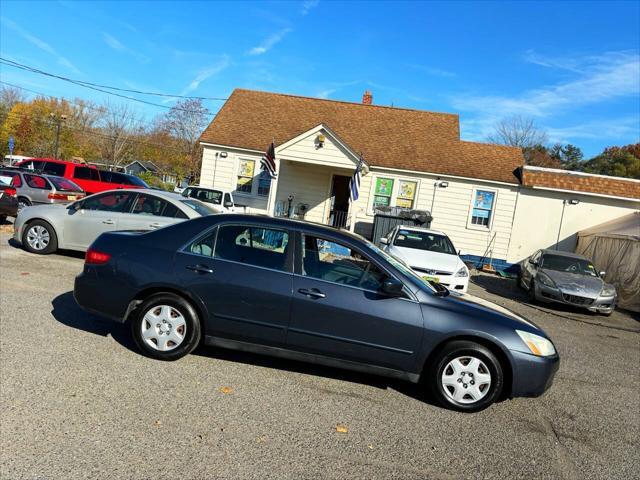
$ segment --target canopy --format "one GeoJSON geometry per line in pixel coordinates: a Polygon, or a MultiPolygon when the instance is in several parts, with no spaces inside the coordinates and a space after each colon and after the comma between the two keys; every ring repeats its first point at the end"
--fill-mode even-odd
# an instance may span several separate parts
{"type": "Polygon", "coordinates": [[[578,232],[578,238],[576,252],[590,258],[598,270],[606,272],[605,280],[616,287],[618,294],[618,305],[623,308],[640,313],[640,212],[636,211],[632,213],[578,232]]]}

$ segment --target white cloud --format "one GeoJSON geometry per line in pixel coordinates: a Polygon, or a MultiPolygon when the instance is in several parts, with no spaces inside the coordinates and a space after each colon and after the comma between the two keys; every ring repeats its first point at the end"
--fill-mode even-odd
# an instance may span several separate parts
{"type": "Polygon", "coordinates": [[[560,128],[548,127],[546,130],[551,143],[566,143],[573,139],[592,139],[596,140],[604,138],[615,140],[619,140],[640,141],[638,121],[637,117],[624,117],[609,119],[592,121],[560,128]]]}
{"type": "Polygon", "coordinates": [[[290,28],[285,28],[267,37],[267,38],[259,45],[249,50],[248,55],[261,55],[265,53],[282,40],[285,36],[293,30],[290,28]]]}
{"type": "Polygon", "coordinates": [[[105,42],[108,46],[115,50],[121,51],[125,51],[127,49],[126,48],[119,40],[112,36],[107,33],[103,32],[102,35],[105,42]]]}
{"type": "Polygon", "coordinates": [[[65,57],[59,54],[50,44],[26,31],[21,26],[9,19],[4,17],[0,17],[1,23],[17,33],[29,42],[41,50],[55,57],[58,63],[77,75],[83,75],[83,73],[69,60],[65,57]]]}
{"type": "Polygon", "coordinates": [[[429,75],[435,76],[446,77],[455,77],[456,75],[455,73],[439,68],[425,65],[417,64],[406,64],[407,67],[420,71],[429,75]]]}
{"type": "Polygon", "coordinates": [[[317,7],[320,2],[318,1],[320,0],[306,0],[302,2],[302,6],[301,13],[302,15],[306,15],[313,9],[317,7]]]}
{"type": "Polygon", "coordinates": [[[194,78],[182,92],[180,92],[180,95],[186,95],[198,89],[201,83],[213,76],[216,75],[226,69],[230,64],[230,59],[228,55],[223,55],[217,63],[211,65],[197,73],[194,78]]]}

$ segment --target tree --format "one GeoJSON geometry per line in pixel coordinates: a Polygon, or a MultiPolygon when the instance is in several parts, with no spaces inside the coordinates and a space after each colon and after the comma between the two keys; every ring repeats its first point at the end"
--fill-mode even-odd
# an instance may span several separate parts
{"type": "Polygon", "coordinates": [[[101,146],[102,158],[112,165],[119,165],[131,157],[132,147],[132,136],[140,130],[140,123],[129,106],[125,104],[111,104],[107,102],[104,107],[105,114],[100,123],[100,129],[102,136],[101,146]]]}
{"type": "Polygon", "coordinates": [[[639,179],[640,179],[640,143],[636,143],[620,147],[607,147],[602,153],[583,163],[582,170],[588,173],[592,173],[639,179]]]}
{"type": "Polygon", "coordinates": [[[21,90],[12,87],[2,86],[0,89],[0,124],[4,123],[9,113],[14,106],[19,103],[24,103],[25,98],[21,90]]]}
{"type": "Polygon", "coordinates": [[[208,118],[209,112],[199,99],[185,99],[177,102],[167,114],[161,118],[158,124],[161,131],[163,130],[172,136],[176,139],[178,148],[184,150],[184,164],[186,168],[186,172],[192,182],[199,177],[202,154],[202,150],[198,141],[201,134],[208,123],[208,118]]]}
{"type": "Polygon", "coordinates": [[[583,158],[583,154],[580,148],[571,144],[563,145],[559,143],[556,143],[548,150],[551,157],[559,162],[561,168],[568,170],[581,170],[583,158]]]}
{"type": "Polygon", "coordinates": [[[520,116],[514,116],[498,122],[495,126],[494,133],[488,136],[488,140],[493,143],[523,148],[523,149],[545,144],[548,138],[545,132],[539,128],[533,119],[520,116]]]}

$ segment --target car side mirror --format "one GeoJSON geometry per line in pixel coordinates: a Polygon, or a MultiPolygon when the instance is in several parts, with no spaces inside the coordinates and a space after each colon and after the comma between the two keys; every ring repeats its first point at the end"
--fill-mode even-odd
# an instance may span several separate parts
{"type": "Polygon", "coordinates": [[[224,207],[226,208],[230,208],[234,207],[234,203],[230,201],[226,201],[225,203],[224,201],[224,207]]]}
{"type": "Polygon", "coordinates": [[[536,260],[530,259],[527,261],[532,265],[536,266],[539,263],[535,261],[536,260]]]}
{"type": "Polygon", "coordinates": [[[390,296],[397,297],[402,295],[403,289],[403,283],[394,278],[387,278],[383,283],[381,288],[382,292],[390,296]]]}
{"type": "Polygon", "coordinates": [[[388,245],[389,243],[389,241],[387,237],[384,237],[380,238],[380,243],[384,245],[388,245]]]}
{"type": "Polygon", "coordinates": [[[75,203],[72,203],[66,208],[71,211],[76,211],[80,209],[81,207],[81,202],[73,202],[75,203]]]}

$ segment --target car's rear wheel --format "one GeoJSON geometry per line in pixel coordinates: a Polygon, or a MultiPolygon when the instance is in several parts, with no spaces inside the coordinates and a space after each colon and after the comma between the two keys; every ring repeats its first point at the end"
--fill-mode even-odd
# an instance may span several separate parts
{"type": "Polygon", "coordinates": [[[27,251],[38,254],[49,254],[55,252],[57,249],[57,236],[52,226],[44,220],[35,220],[25,225],[22,237],[22,244],[27,251]]]}
{"type": "Polygon", "coordinates": [[[30,201],[27,198],[23,197],[19,197],[18,200],[18,211],[22,210],[24,208],[32,205],[30,201]]]}
{"type": "Polygon", "coordinates": [[[143,302],[139,305],[131,322],[132,334],[137,345],[142,352],[151,357],[162,360],[176,360],[188,354],[196,348],[199,343],[201,335],[200,321],[196,312],[189,302],[177,295],[168,293],[154,295],[143,302]]]}
{"type": "Polygon", "coordinates": [[[504,376],[502,366],[493,353],[484,346],[474,342],[461,340],[450,342],[438,353],[432,364],[428,379],[431,391],[436,400],[445,407],[464,412],[475,412],[485,409],[497,400],[501,394],[504,382],[504,376]]]}

